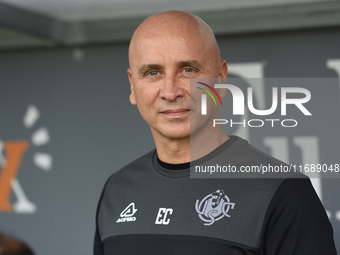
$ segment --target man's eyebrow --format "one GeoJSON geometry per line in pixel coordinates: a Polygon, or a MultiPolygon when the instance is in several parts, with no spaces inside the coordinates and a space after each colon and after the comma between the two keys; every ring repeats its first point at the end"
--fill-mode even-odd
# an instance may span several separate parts
{"type": "Polygon", "coordinates": [[[190,60],[186,61],[180,61],[175,64],[182,67],[183,66],[192,66],[198,68],[202,68],[202,64],[195,60],[190,60]]]}

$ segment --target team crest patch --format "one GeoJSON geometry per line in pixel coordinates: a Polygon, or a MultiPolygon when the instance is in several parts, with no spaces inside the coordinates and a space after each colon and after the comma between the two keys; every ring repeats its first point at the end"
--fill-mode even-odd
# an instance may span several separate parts
{"type": "Polygon", "coordinates": [[[208,226],[213,224],[214,222],[219,220],[223,218],[224,216],[229,217],[228,213],[230,209],[234,209],[235,203],[230,202],[230,200],[223,190],[216,190],[216,191],[210,194],[205,197],[200,201],[197,199],[196,201],[195,208],[201,220],[205,222],[206,223],[203,224],[208,226]]]}

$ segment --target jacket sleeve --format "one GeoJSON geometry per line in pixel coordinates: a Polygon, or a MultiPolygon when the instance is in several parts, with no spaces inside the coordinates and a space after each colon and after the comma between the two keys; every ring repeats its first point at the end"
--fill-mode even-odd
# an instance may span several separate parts
{"type": "Polygon", "coordinates": [[[102,246],[101,239],[99,234],[98,227],[96,227],[94,242],[94,255],[104,255],[104,250],[103,252],[102,246]]]}
{"type": "Polygon", "coordinates": [[[262,238],[261,255],[301,255],[305,254],[312,255],[323,255],[321,254],[333,255],[337,254],[334,242],[333,234],[333,230],[324,208],[315,191],[309,179],[310,178],[291,178],[283,181],[274,195],[268,208],[265,218],[262,238]]]}
{"type": "Polygon", "coordinates": [[[107,180],[106,184],[105,184],[102,192],[97,206],[96,215],[96,227],[94,241],[94,248],[93,246],[94,255],[104,255],[104,252],[102,244],[102,240],[101,240],[99,228],[98,223],[98,219],[101,203],[103,199],[105,191],[106,186],[108,181],[107,180]]]}

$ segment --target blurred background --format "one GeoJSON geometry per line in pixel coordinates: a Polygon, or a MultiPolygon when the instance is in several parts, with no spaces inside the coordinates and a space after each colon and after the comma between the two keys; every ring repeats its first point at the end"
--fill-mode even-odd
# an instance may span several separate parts
{"type": "MultiPolygon", "coordinates": [[[[155,147],[148,125],[141,118],[136,108],[129,103],[129,85],[126,72],[128,65],[127,53],[129,40],[133,32],[143,19],[157,12],[173,9],[184,10],[197,14],[209,24],[216,34],[223,58],[227,60],[231,77],[245,78],[319,78],[330,79],[327,85],[322,83],[309,85],[312,97],[309,107],[320,125],[315,125],[307,120],[301,120],[304,128],[286,130],[265,128],[261,129],[231,130],[226,132],[239,134],[256,147],[289,163],[300,164],[308,162],[332,164],[339,163],[340,88],[340,1],[332,0],[167,0],[0,0],[0,231],[21,238],[34,249],[37,255],[82,254],[92,254],[96,206],[105,181],[113,172],[155,147]]],[[[333,227],[338,250],[340,250],[340,179],[316,179],[313,184],[325,207],[333,227]]],[[[264,89],[256,94],[255,105],[268,108],[271,101],[271,89],[264,89]]],[[[253,86],[245,80],[245,86],[253,86]]]]}

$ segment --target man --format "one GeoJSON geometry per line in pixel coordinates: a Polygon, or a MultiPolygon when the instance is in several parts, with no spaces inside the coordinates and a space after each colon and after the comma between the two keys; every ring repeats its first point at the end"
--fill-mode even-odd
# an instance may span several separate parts
{"type": "MultiPolygon", "coordinates": [[[[208,104],[206,117],[200,115],[199,89],[190,91],[190,80],[216,78],[224,81],[227,76],[227,63],[220,58],[219,49],[213,33],[209,26],[197,16],[182,11],[168,11],[151,16],[139,26],[132,37],[129,49],[129,64],[128,75],[131,87],[130,102],[138,107],[139,111],[150,127],[157,148],[133,162],[111,176],[104,187],[97,210],[97,226],[94,249],[95,255],[108,254],[149,254],[179,255],[196,254],[264,254],[268,255],[309,254],[336,254],[331,226],[324,210],[308,179],[189,179],[189,162],[199,164],[219,158],[234,165],[251,165],[259,162],[276,165],[282,163],[258,151],[241,138],[226,135],[219,126],[213,128],[211,119],[218,117],[217,109],[208,104]]],[[[218,90],[220,98],[225,95],[226,90],[218,90]]]]}
{"type": "Polygon", "coordinates": [[[19,240],[9,236],[2,234],[0,234],[0,255],[33,255],[33,253],[31,249],[23,242],[19,240]]]}

